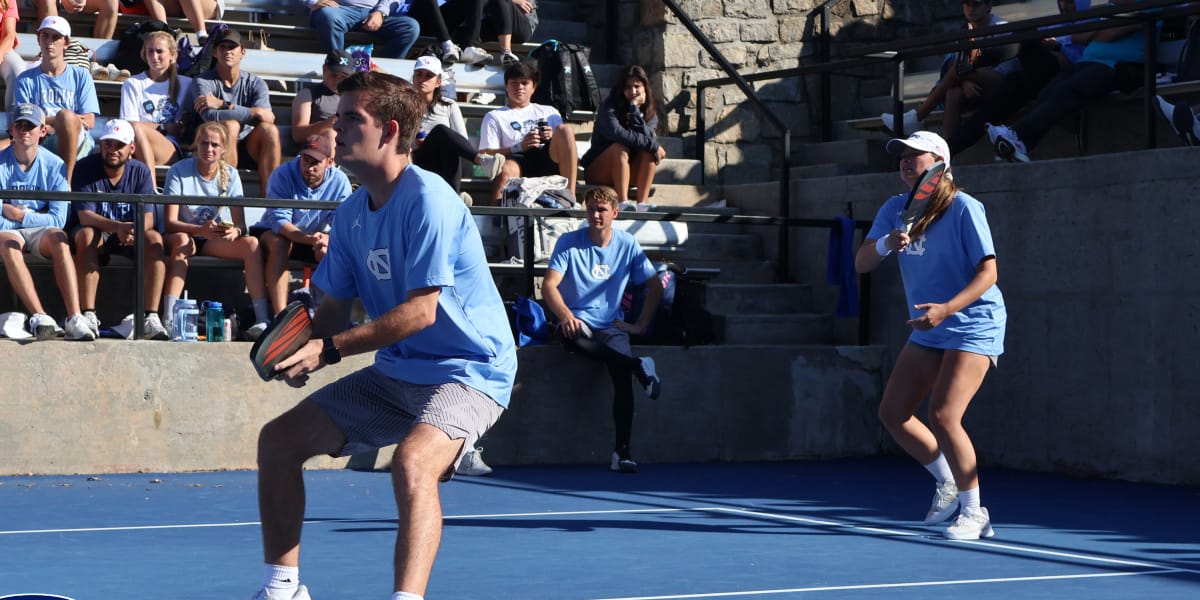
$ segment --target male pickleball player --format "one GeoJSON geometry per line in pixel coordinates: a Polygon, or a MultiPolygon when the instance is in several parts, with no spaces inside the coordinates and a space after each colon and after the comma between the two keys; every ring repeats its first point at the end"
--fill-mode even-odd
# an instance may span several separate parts
{"type": "Polygon", "coordinates": [[[399,512],[393,600],[422,599],[440,542],[442,517],[437,484],[451,477],[462,456],[498,418],[508,403],[517,367],[515,347],[504,307],[487,266],[481,238],[466,207],[440,177],[411,165],[410,152],[425,104],[410,83],[390,75],[371,72],[353,75],[339,84],[336,161],[356,175],[362,186],[337,208],[328,253],[315,272],[314,281],[326,294],[313,319],[314,338],[276,368],[291,385],[302,386],[311,372],[351,354],[376,351],[374,364],[320,389],[263,428],[259,441],[259,496],[266,567],[263,585],[254,599],[309,599],[307,588],[299,585],[298,563],[304,507],[303,461],[318,454],[345,455],[397,443],[390,470],[399,512]],[[359,297],[372,320],[344,331],[353,298],[359,297]]]}

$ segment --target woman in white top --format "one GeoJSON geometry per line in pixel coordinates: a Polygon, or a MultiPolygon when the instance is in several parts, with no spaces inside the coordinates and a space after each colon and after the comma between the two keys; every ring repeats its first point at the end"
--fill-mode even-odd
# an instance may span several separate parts
{"type": "MultiPolygon", "coordinates": [[[[256,237],[248,235],[243,207],[212,205],[191,205],[169,204],[165,207],[166,244],[168,257],[167,276],[164,291],[167,314],[171,314],[175,302],[184,288],[189,258],[196,255],[243,260],[246,285],[254,308],[256,323],[245,332],[252,339],[256,339],[265,328],[271,317],[266,291],[263,266],[263,256],[256,237]]],[[[224,154],[229,141],[224,126],[216,121],[201,124],[196,133],[196,149],[194,157],[179,161],[169,169],[164,186],[164,195],[227,197],[243,197],[242,186],[237,170],[225,162],[224,154]]]]}
{"type": "Polygon", "coordinates": [[[146,71],[128,79],[122,84],[120,114],[122,119],[130,122],[134,126],[136,150],[135,156],[149,167],[153,183],[157,188],[156,168],[157,164],[169,164],[182,157],[179,138],[185,127],[181,120],[184,112],[181,108],[191,79],[177,74],[178,50],[173,36],[164,30],[148,34],[144,41],[142,55],[148,66],[146,71]]]}
{"type": "Polygon", "coordinates": [[[414,164],[439,175],[458,193],[461,187],[461,158],[482,166],[489,179],[494,179],[504,162],[504,156],[478,153],[467,137],[466,125],[460,108],[454,99],[441,96],[442,63],[435,56],[421,56],[415,63],[411,82],[423,96],[428,107],[424,115],[412,155],[414,164]]]}

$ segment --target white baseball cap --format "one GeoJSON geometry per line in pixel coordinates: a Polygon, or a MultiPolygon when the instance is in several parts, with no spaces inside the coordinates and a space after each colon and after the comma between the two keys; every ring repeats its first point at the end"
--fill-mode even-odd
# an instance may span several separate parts
{"type": "Polygon", "coordinates": [[[63,18],[58,16],[47,16],[42,21],[38,29],[38,32],[46,29],[50,29],[57,32],[67,38],[71,38],[71,28],[69,22],[63,18]]]}
{"type": "Polygon", "coordinates": [[[899,155],[905,147],[920,151],[932,153],[944,162],[949,169],[950,165],[950,151],[947,143],[942,137],[935,133],[927,131],[919,131],[912,133],[907,139],[893,138],[887,142],[885,148],[888,153],[899,155]]]}
{"type": "Polygon", "coordinates": [[[101,141],[106,140],[115,140],[125,144],[131,144],[134,140],[134,132],[132,126],[128,121],[117,119],[113,119],[106,122],[103,133],[99,138],[101,141]]]}
{"type": "Polygon", "coordinates": [[[429,55],[419,57],[415,62],[414,72],[418,70],[425,70],[440,76],[443,72],[442,63],[437,57],[429,55]]]}

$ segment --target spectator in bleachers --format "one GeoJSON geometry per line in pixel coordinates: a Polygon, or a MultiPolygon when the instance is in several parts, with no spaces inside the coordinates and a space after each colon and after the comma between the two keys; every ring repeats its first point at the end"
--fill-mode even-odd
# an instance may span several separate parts
{"type": "Polygon", "coordinates": [[[590,147],[580,160],[588,183],[613,186],[623,209],[634,208],[640,211],[648,207],[647,202],[657,166],[667,154],[657,140],[656,131],[658,122],[657,107],[646,72],[640,66],[634,65],[626,68],[597,112],[590,147]],[[636,186],[636,205],[627,207],[629,187],[631,183],[636,186]]]}
{"type": "MultiPolygon", "coordinates": [[[[205,205],[168,204],[165,209],[167,274],[164,291],[166,315],[172,315],[175,303],[184,289],[189,258],[196,255],[235,259],[243,261],[246,286],[251,299],[256,321],[245,333],[253,340],[261,334],[272,317],[266,293],[262,255],[257,238],[248,235],[243,207],[224,207],[219,204],[205,205]]],[[[174,164],[168,172],[164,188],[164,195],[208,196],[216,199],[243,196],[243,189],[237,170],[225,162],[224,156],[230,145],[231,138],[227,129],[219,123],[207,122],[197,129],[195,155],[174,164]]]]}
{"type": "MultiPolygon", "coordinates": [[[[981,99],[976,110],[969,115],[947,138],[952,153],[961,152],[973,145],[984,136],[988,123],[1000,123],[1012,116],[1025,105],[1036,98],[1039,92],[1065,67],[1075,62],[1081,57],[1086,44],[1073,42],[1071,34],[1058,37],[1022,42],[1017,56],[1018,66],[1006,75],[996,92],[981,99]]],[[[1090,8],[1090,0],[1058,0],[1059,14],[1072,13],[1090,8]]]]}
{"type": "Polygon", "coordinates": [[[663,293],[663,287],[656,270],[631,233],[612,227],[620,210],[615,191],[605,186],[588,188],[585,198],[588,226],[565,234],[556,243],[542,286],[543,297],[548,309],[558,320],[558,332],[566,348],[606,364],[614,389],[613,417],[616,433],[610,469],[632,474],[639,470],[630,449],[634,405],[632,379],[636,376],[651,400],[657,398],[662,388],[652,357],[633,357],[629,336],[643,334],[651,322],[663,293]],[[647,286],[647,296],[636,323],[626,323],[621,312],[621,299],[628,283],[647,286]]]}
{"type": "MultiPolygon", "coordinates": [[[[28,329],[39,341],[55,337],[59,331],[56,321],[44,310],[23,255],[34,253],[50,260],[68,317],[64,324],[67,340],[92,340],[96,337],[80,310],[77,278],[64,226],[69,212],[69,201],[5,199],[0,210],[0,254],[10,285],[25,308],[31,312],[28,329]]],[[[13,144],[0,152],[0,188],[12,190],[69,191],[63,161],[49,151],[42,151],[39,142],[46,133],[44,111],[36,104],[24,103],[16,106],[10,116],[8,132],[13,144]]]]}
{"type": "Polygon", "coordinates": [[[77,159],[88,155],[95,145],[90,133],[100,112],[98,99],[91,74],[84,68],[67,64],[64,57],[64,51],[71,36],[70,24],[62,17],[50,16],[41,21],[37,34],[42,57],[41,63],[18,76],[13,102],[36,104],[44,110],[49,121],[46,126],[50,134],[41,143],[54,152],[64,161],[68,181],[71,176],[77,159]]]}
{"type": "Polygon", "coordinates": [[[152,187],[157,187],[156,167],[160,164],[169,164],[182,157],[181,139],[185,128],[183,121],[186,96],[191,84],[191,78],[177,74],[178,50],[173,36],[164,30],[148,34],[144,40],[142,55],[148,66],[147,70],[123,81],[121,91],[120,118],[131,123],[135,134],[136,157],[149,169],[152,187]]]}
{"type": "Polygon", "coordinates": [[[328,53],[322,67],[322,81],[299,90],[294,97],[292,105],[292,138],[298,145],[313,135],[331,133],[339,98],[336,87],[342,80],[354,73],[354,60],[351,55],[343,50],[333,50],[328,53]]]}
{"type": "Polygon", "coordinates": [[[537,7],[536,0],[487,0],[484,10],[484,16],[481,30],[483,38],[487,40],[495,39],[501,50],[501,65],[506,67],[521,61],[512,51],[512,43],[525,43],[532,39],[538,24],[537,7]]]}
{"type": "MultiPolygon", "coordinates": [[[[327,250],[334,211],[297,208],[273,208],[265,211],[260,221],[251,228],[251,235],[259,237],[260,245],[266,252],[265,280],[272,309],[276,314],[287,305],[288,288],[287,264],[290,259],[316,264],[323,259],[327,250]]],[[[266,190],[266,198],[323,201],[342,201],[351,194],[352,188],[346,175],[334,165],[334,133],[328,132],[309,137],[295,159],[284,164],[272,174],[266,190]]]]}
{"type": "MultiPolygon", "coordinates": [[[[1000,86],[1004,78],[1018,67],[1015,57],[1017,52],[1017,45],[1004,45],[963,51],[946,55],[941,68],[941,79],[917,108],[904,113],[904,132],[909,133],[920,128],[920,123],[939,106],[943,107],[943,135],[949,137],[958,125],[961,114],[978,100],[994,93],[1000,86]]],[[[969,30],[981,30],[1007,23],[992,13],[992,0],[964,0],[961,4],[966,23],[965,28],[969,30]]],[[[896,131],[893,114],[889,112],[880,116],[888,130],[896,131]]]]}
{"type": "Polygon", "coordinates": [[[207,19],[221,20],[225,10],[225,0],[119,0],[121,4],[120,11],[148,15],[150,18],[165,22],[168,17],[178,18],[185,17],[195,33],[201,45],[208,38],[207,19]],[[145,8],[141,12],[135,8],[131,10],[126,10],[127,2],[135,5],[140,4],[145,8]]]}
{"type": "Polygon", "coordinates": [[[1156,96],[1156,102],[1162,115],[1185,146],[1200,145],[1200,119],[1197,119],[1197,112],[1200,112],[1200,103],[1193,106],[1182,100],[1172,104],[1161,96],[1156,96]]]}
{"type": "Polygon", "coordinates": [[[390,58],[405,58],[420,34],[420,27],[415,19],[399,14],[390,14],[383,12],[396,10],[407,2],[388,2],[384,0],[300,0],[310,11],[310,24],[317,31],[323,52],[345,49],[344,36],[347,31],[359,31],[370,34],[379,41],[374,56],[390,58]]]}
{"type": "MultiPolygon", "coordinates": [[[[1075,113],[1089,102],[1105,95],[1122,86],[1117,77],[1117,65],[1123,63],[1141,66],[1146,51],[1142,23],[1134,23],[1073,34],[1073,41],[1087,44],[1079,61],[1063,69],[1044,89],[1029,112],[1010,127],[1002,125],[988,125],[988,134],[997,156],[1009,161],[1029,162],[1029,152],[1053,126],[1064,117],[1075,113]]],[[[1111,0],[1111,4],[1132,4],[1138,0],[1111,0]]]]}
{"type": "MultiPolygon", "coordinates": [[[[75,225],[70,232],[75,246],[74,262],[79,280],[79,295],[83,313],[93,333],[99,335],[100,322],[95,312],[101,256],[116,254],[134,258],[136,203],[85,200],[73,202],[75,225]]],[[[135,159],[135,135],[133,126],[128,121],[113,119],[106,122],[99,144],[99,152],[88,156],[79,161],[71,182],[73,191],[116,195],[132,194],[153,195],[155,191],[147,165],[135,159]]],[[[144,267],[144,300],[146,312],[143,316],[143,339],[168,340],[169,336],[158,313],[165,276],[165,266],[163,240],[154,223],[155,205],[143,204],[145,216],[143,245],[144,267]]]]}
{"type": "Polygon", "coordinates": [[[486,113],[481,126],[479,152],[504,155],[507,159],[493,183],[491,198],[493,204],[499,204],[507,181],[510,177],[528,177],[554,175],[563,175],[568,181],[568,189],[574,198],[577,178],[578,161],[574,130],[563,118],[554,107],[532,103],[532,95],[538,83],[538,74],[530,65],[519,62],[505,69],[506,106],[486,113]]]}
{"type": "MultiPolygon", "coordinates": [[[[118,6],[119,0],[61,0],[61,9],[68,14],[96,14],[93,30],[93,37],[100,39],[111,39],[115,33],[118,17],[118,6]]],[[[51,16],[57,17],[59,13],[60,0],[33,0],[33,5],[40,21],[51,16]]],[[[14,3],[18,0],[8,0],[14,3]]]]}
{"type": "Polygon", "coordinates": [[[198,75],[192,82],[185,104],[185,110],[194,111],[203,122],[217,122],[226,128],[229,139],[238,141],[226,149],[226,161],[235,168],[257,168],[261,182],[267,182],[271,173],[281,163],[281,141],[271,104],[267,84],[260,78],[239,68],[246,54],[240,34],[236,30],[227,29],[220,40],[215,40],[215,67],[198,75]]]}
{"type": "Polygon", "coordinates": [[[407,2],[392,2],[391,7],[408,7],[407,15],[415,19],[420,26],[422,34],[435,37],[439,44],[438,58],[449,66],[460,61],[470,65],[486,65],[492,61],[491,55],[482,48],[481,31],[483,16],[484,0],[411,0],[407,2]]]}
{"type": "Polygon", "coordinates": [[[414,164],[439,175],[458,193],[461,189],[461,160],[465,159],[483,167],[490,181],[498,175],[506,159],[503,155],[478,152],[467,137],[466,125],[460,108],[453,98],[446,98],[441,95],[442,64],[435,56],[422,56],[416,60],[411,79],[412,83],[427,104],[427,110],[423,113],[421,125],[412,155],[414,164]]]}
{"type": "Polygon", "coordinates": [[[5,86],[5,108],[13,106],[13,99],[16,77],[27,68],[25,62],[15,50],[19,42],[16,32],[16,24],[19,19],[17,0],[0,0],[0,45],[0,75],[3,79],[5,86]]]}

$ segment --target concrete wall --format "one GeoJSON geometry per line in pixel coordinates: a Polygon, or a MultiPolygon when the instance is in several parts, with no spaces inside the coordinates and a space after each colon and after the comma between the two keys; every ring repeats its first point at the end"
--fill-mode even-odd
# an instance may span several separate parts
{"type": "MultiPolygon", "coordinates": [[[[1200,483],[1200,402],[1200,369],[1196,368],[1197,333],[1200,329],[1200,269],[1193,225],[1200,217],[1200,148],[1175,148],[1029,163],[955,167],[956,181],[985,204],[997,249],[1000,282],[1009,311],[1005,353],[966,416],[981,459],[986,464],[1036,470],[1164,482],[1200,483]]],[[[871,220],[886,196],[903,190],[896,174],[876,174],[794,182],[793,215],[823,218],[843,213],[849,202],[856,218],[871,220]]],[[[889,362],[908,336],[903,295],[893,260],[875,273],[871,341],[887,346],[889,362]]],[[[795,235],[793,274],[800,281],[812,281],[823,272],[826,233],[809,231],[795,235]]],[[[762,212],[774,211],[770,184],[726,189],[731,204],[762,212]]],[[[831,303],[831,290],[816,288],[831,303]]]]}
{"type": "MultiPolygon", "coordinates": [[[[278,382],[260,382],[248,363],[247,343],[195,344],[120,341],[19,343],[0,339],[0,474],[57,473],[149,472],[254,468],[257,432],[261,425],[295,404],[305,394],[278,382]]],[[[636,456],[643,461],[761,460],[873,455],[879,452],[883,437],[872,407],[880,393],[880,348],[765,348],[717,347],[641,349],[656,358],[665,389],[658,401],[639,402],[634,439],[636,456]]],[[[606,463],[612,448],[611,387],[601,365],[566,353],[557,346],[524,348],[512,407],[485,440],[487,461],[498,465],[522,463],[606,463]]],[[[369,356],[357,356],[316,374],[310,384],[315,387],[369,363],[369,356]]],[[[321,458],[309,464],[315,468],[339,467],[347,461],[321,458]]]]}

